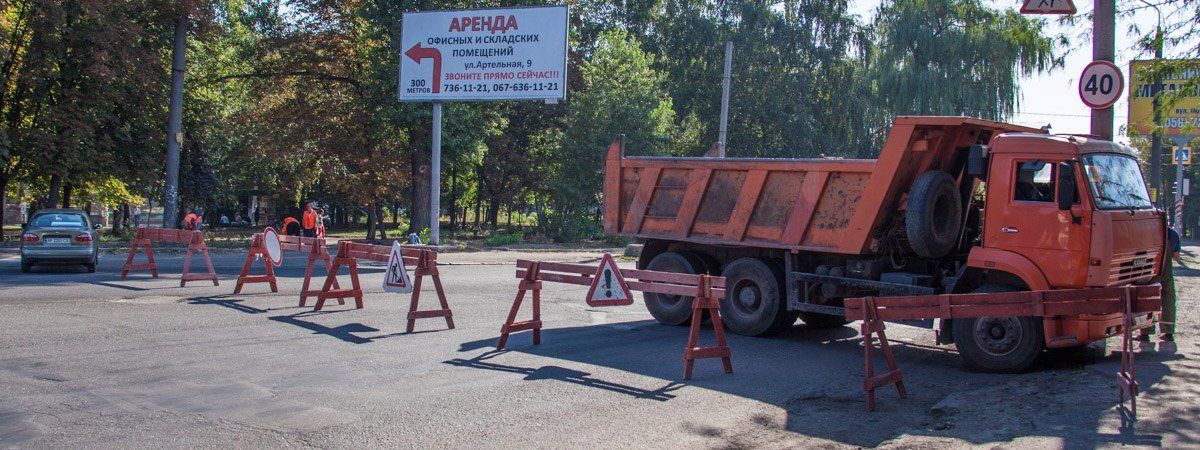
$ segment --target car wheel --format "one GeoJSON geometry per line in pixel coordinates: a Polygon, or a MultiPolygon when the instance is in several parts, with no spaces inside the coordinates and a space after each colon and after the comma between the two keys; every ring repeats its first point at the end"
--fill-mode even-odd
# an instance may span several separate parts
{"type": "Polygon", "coordinates": [[[30,261],[22,260],[21,263],[21,272],[24,273],[30,273],[34,264],[30,261]]]}

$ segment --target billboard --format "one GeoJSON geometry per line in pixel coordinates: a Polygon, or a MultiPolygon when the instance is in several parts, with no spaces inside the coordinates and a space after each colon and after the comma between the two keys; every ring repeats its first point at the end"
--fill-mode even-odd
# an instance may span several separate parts
{"type": "MultiPolygon", "coordinates": [[[[1180,63],[1180,69],[1164,74],[1161,83],[1162,92],[1177,93],[1183,91],[1182,95],[1163,112],[1160,122],[1164,127],[1161,134],[1171,136],[1200,135],[1200,95],[1196,87],[1186,88],[1188,82],[1200,79],[1200,60],[1176,60],[1172,62],[1180,63]],[[1186,130],[1185,125],[1192,125],[1186,130]]],[[[1129,69],[1130,88],[1129,94],[1128,127],[1137,135],[1151,135],[1154,115],[1152,103],[1154,89],[1147,73],[1153,61],[1131,61],[1129,69]]]]}
{"type": "Polygon", "coordinates": [[[566,6],[412,12],[403,14],[399,74],[399,101],[519,100],[524,99],[562,100],[566,94],[566,72],[568,11],[566,6]]]}

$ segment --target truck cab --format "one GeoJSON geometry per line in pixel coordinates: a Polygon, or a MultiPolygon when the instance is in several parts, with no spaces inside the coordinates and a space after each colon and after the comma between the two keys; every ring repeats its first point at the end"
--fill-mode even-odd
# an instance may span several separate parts
{"type": "MultiPolygon", "coordinates": [[[[1165,214],[1152,205],[1135,152],[1131,147],[1083,136],[1006,133],[994,137],[989,145],[972,151],[983,154],[985,165],[982,237],[970,251],[967,266],[993,275],[988,282],[1030,290],[1071,289],[1149,283],[1159,271],[1164,249],[1165,214]]],[[[1047,347],[1079,346],[1120,332],[1120,315],[1044,320],[1044,340],[1047,347]]]]}

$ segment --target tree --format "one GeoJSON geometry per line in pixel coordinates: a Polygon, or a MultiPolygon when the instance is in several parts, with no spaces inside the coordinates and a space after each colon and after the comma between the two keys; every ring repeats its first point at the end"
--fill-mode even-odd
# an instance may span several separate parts
{"type": "Polygon", "coordinates": [[[869,31],[875,44],[868,60],[875,101],[886,113],[886,117],[911,114],[960,115],[999,120],[1007,119],[1015,112],[1019,97],[1019,81],[1023,77],[1061,65],[1061,58],[1054,56],[1054,39],[1043,35],[1043,21],[1030,19],[1011,10],[999,11],[984,6],[977,0],[894,0],[881,6],[869,31]]]}
{"type": "Polygon", "coordinates": [[[557,223],[551,225],[560,238],[572,239],[582,237],[586,225],[581,224],[599,206],[599,195],[602,182],[600,172],[604,149],[618,134],[625,134],[631,151],[646,154],[663,154],[670,147],[675,125],[671,98],[665,93],[663,75],[652,67],[654,58],[640,48],[639,41],[620,29],[601,33],[592,58],[579,68],[583,81],[583,88],[568,100],[566,123],[561,143],[551,163],[550,201],[554,208],[557,223]]]}

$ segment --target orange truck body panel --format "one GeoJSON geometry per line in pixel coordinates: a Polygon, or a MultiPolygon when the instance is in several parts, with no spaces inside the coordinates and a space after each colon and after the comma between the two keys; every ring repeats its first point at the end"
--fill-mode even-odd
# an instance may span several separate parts
{"type": "Polygon", "coordinates": [[[869,253],[875,242],[874,232],[902,207],[905,193],[916,176],[928,170],[950,170],[953,152],[976,143],[987,143],[993,135],[1005,132],[1041,132],[1026,127],[962,117],[897,117],[878,159],[775,159],[624,157],[623,144],[615,141],[608,151],[604,187],[604,225],[606,233],[623,236],[721,245],[744,246],[850,254],[869,253]]]}

